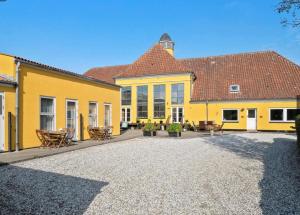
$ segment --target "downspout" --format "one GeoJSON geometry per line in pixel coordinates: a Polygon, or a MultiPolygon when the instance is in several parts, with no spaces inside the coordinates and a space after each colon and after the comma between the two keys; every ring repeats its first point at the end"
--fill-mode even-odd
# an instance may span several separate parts
{"type": "Polygon", "coordinates": [[[15,123],[16,131],[16,141],[15,150],[18,151],[19,151],[19,84],[20,68],[20,62],[16,62],[16,102],[15,100],[16,106],[15,121],[16,125],[15,123]]]}
{"type": "Polygon", "coordinates": [[[207,124],[208,120],[208,100],[206,100],[206,123],[204,124],[207,124]]]}

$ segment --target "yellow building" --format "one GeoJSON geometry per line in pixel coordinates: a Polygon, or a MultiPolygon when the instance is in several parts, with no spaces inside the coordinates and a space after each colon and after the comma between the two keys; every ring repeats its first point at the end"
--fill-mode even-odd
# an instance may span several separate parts
{"type": "Polygon", "coordinates": [[[187,121],[196,123],[211,121],[220,125],[224,123],[224,129],[243,130],[292,130],[296,114],[300,112],[297,108],[297,97],[300,93],[300,67],[273,51],[248,53],[200,58],[178,59],[174,58],[174,43],[168,34],[163,34],[159,41],[136,61],[128,65],[94,68],[86,72],[85,76],[103,80],[122,86],[122,97],[120,113],[122,122],[134,123],[150,119],[157,122],[166,121],[169,117],[172,122],[180,123],[187,121]]]}
{"type": "Polygon", "coordinates": [[[13,150],[37,147],[41,144],[36,135],[36,129],[53,130],[58,130],[61,128],[75,128],[75,133],[74,140],[81,140],[90,139],[87,130],[87,126],[113,126],[113,135],[120,135],[120,116],[119,112],[120,108],[120,87],[117,85],[90,78],[74,73],[52,67],[10,55],[0,54],[0,151],[8,151],[10,147],[13,150]]]}

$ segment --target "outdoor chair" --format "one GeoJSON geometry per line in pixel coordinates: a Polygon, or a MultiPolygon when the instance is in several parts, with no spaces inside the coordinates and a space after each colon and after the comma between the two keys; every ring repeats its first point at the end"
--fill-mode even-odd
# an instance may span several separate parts
{"type": "Polygon", "coordinates": [[[223,134],[223,130],[224,122],[220,125],[214,125],[213,130],[216,131],[220,131],[221,134],[223,134]]]}
{"type": "Polygon", "coordinates": [[[75,129],[73,128],[62,128],[64,129],[59,129],[62,131],[66,133],[65,143],[66,145],[70,145],[71,144],[75,134],[75,129]]]}
{"type": "Polygon", "coordinates": [[[41,143],[41,147],[46,147],[47,145],[47,143],[44,136],[44,131],[42,130],[38,130],[37,128],[36,133],[36,134],[41,143]]]}
{"type": "Polygon", "coordinates": [[[193,128],[195,132],[198,132],[200,130],[199,127],[200,126],[195,125],[194,121],[192,121],[193,128]]]}

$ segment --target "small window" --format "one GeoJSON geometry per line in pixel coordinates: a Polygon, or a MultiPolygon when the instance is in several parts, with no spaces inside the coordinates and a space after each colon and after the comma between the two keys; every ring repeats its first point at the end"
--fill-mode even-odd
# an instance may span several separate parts
{"type": "Polygon", "coordinates": [[[284,121],[284,109],[271,109],[270,112],[270,120],[273,121],[284,121]]]}
{"type": "Polygon", "coordinates": [[[96,102],[90,102],[89,105],[89,126],[93,127],[97,127],[98,125],[98,119],[97,121],[98,117],[97,104],[96,102]]]}
{"type": "Polygon", "coordinates": [[[55,128],[55,111],[54,98],[50,98],[42,97],[40,101],[40,129],[43,130],[54,130],[55,128]]]}
{"type": "Polygon", "coordinates": [[[231,110],[223,110],[223,121],[236,122],[238,121],[238,111],[237,109],[233,109],[231,110]]]}
{"type": "Polygon", "coordinates": [[[240,90],[240,86],[238,85],[230,85],[230,92],[239,92],[240,90]]]}

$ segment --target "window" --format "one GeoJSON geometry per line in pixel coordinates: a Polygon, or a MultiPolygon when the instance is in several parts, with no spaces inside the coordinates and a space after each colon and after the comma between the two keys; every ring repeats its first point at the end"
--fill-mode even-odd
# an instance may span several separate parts
{"type": "Polygon", "coordinates": [[[239,92],[240,90],[240,86],[235,84],[234,85],[230,85],[230,92],[239,92]]]}
{"type": "Polygon", "coordinates": [[[144,85],[146,86],[138,86],[137,89],[137,118],[148,118],[148,86],[144,85]]]}
{"type": "Polygon", "coordinates": [[[172,89],[171,95],[172,93],[171,102],[173,104],[183,104],[184,102],[184,84],[182,83],[180,84],[174,84],[173,83],[172,88],[171,91],[172,89]]]}
{"type": "Polygon", "coordinates": [[[172,110],[172,122],[177,123],[183,123],[184,119],[183,118],[184,111],[183,107],[173,107],[172,110]]]}
{"type": "Polygon", "coordinates": [[[55,103],[54,98],[50,98],[42,97],[40,101],[40,129],[43,130],[55,130],[55,103]]]}
{"type": "Polygon", "coordinates": [[[165,118],[165,85],[155,85],[154,88],[154,118],[165,118]]]}
{"type": "Polygon", "coordinates": [[[223,121],[236,122],[239,120],[239,116],[238,118],[239,113],[237,112],[240,112],[236,109],[229,109],[231,110],[227,109],[229,110],[223,110],[223,121]]]}
{"type": "Polygon", "coordinates": [[[123,87],[121,91],[122,105],[131,105],[131,87],[123,87]]]}
{"type": "Polygon", "coordinates": [[[270,109],[270,121],[273,122],[290,122],[295,121],[297,115],[300,114],[300,109],[292,108],[274,108],[270,109]]]}
{"type": "Polygon", "coordinates": [[[89,126],[93,127],[97,127],[98,125],[98,112],[97,103],[95,102],[90,102],[89,105],[89,126]]]}
{"type": "Polygon", "coordinates": [[[296,120],[296,116],[299,115],[300,115],[300,109],[287,109],[287,121],[294,121],[296,120]]]}
{"type": "Polygon", "coordinates": [[[271,109],[270,112],[270,120],[273,121],[284,121],[284,110],[282,109],[271,109]]]}

